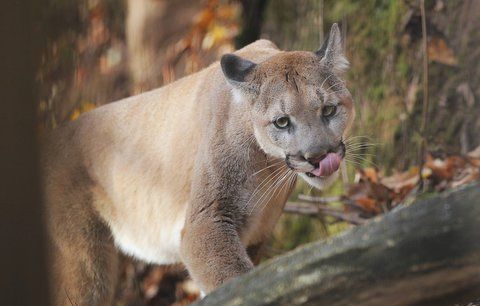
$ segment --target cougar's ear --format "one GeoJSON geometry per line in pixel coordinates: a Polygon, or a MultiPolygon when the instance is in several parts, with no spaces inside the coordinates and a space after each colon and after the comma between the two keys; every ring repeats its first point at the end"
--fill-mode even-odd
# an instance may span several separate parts
{"type": "Polygon", "coordinates": [[[222,56],[221,60],[221,64],[222,70],[224,74],[228,81],[233,82],[243,82],[247,81],[247,77],[253,70],[256,66],[256,64],[248,60],[242,58],[233,54],[227,54],[222,56]]]}
{"type": "Polygon", "coordinates": [[[319,50],[315,52],[318,56],[322,58],[322,61],[327,68],[332,69],[334,73],[341,73],[345,72],[349,65],[348,61],[344,55],[344,51],[342,45],[342,40],[340,31],[336,22],[332,26],[329,34],[319,50]]]}
{"type": "Polygon", "coordinates": [[[246,59],[240,57],[233,54],[225,54],[220,61],[220,63],[222,66],[222,70],[229,83],[233,85],[242,85],[238,83],[243,83],[248,81],[248,77],[253,71],[257,65],[257,64],[246,59]]]}
{"type": "Polygon", "coordinates": [[[240,100],[240,97],[244,95],[251,95],[257,93],[258,87],[253,80],[253,72],[258,65],[248,60],[232,54],[227,54],[222,56],[221,61],[221,65],[223,73],[228,81],[233,87],[236,100],[240,100]]]}

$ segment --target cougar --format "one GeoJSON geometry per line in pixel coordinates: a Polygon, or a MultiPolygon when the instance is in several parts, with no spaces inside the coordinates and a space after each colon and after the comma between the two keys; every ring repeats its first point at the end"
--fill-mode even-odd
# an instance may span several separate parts
{"type": "Polygon", "coordinates": [[[106,305],[112,303],[117,279],[118,250],[139,260],[160,265],[183,263],[191,276],[205,294],[228,280],[251,270],[255,253],[272,231],[299,176],[314,187],[322,188],[334,180],[345,153],[344,136],[354,118],[352,98],[343,81],[343,72],[349,67],[343,53],[339,27],[334,24],[327,39],[317,52],[281,51],[269,40],[259,40],[231,54],[224,55],[220,61],[203,70],[161,88],[97,108],[53,131],[44,144],[42,163],[45,205],[50,245],[50,258],[55,305],[106,305]]]}

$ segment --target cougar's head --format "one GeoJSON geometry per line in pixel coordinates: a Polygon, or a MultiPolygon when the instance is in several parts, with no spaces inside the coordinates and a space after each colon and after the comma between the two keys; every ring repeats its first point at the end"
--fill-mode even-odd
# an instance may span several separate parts
{"type": "Polygon", "coordinates": [[[317,52],[282,52],[261,63],[255,63],[232,54],[224,55],[221,61],[222,69],[239,103],[248,103],[256,140],[264,152],[271,156],[284,159],[287,166],[299,173],[307,182],[319,188],[323,187],[335,178],[341,161],[345,154],[345,146],[342,140],[354,117],[352,98],[341,76],[349,65],[343,54],[340,32],[336,23],[331,29],[329,37],[317,52]]]}

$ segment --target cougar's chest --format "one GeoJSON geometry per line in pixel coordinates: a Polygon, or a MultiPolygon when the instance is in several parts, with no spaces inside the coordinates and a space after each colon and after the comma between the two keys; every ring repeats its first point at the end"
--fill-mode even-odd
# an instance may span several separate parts
{"type": "Polygon", "coordinates": [[[117,175],[104,196],[100,193],[99,200],[96,206],[98,210],[110,227],[115,243],[120,250],[126,254],[147,262],[159,264],[172,264],[180,261],[180,251],[181,231],[184,227],[186,210],[188,203],[188,189],[181,192],[175,187],[164,182],[152,181],[151,176],[144,173],[136,172],[128,179],[117,175]]]}
{"type": "Polygon", "coordinates": [[[180,262],[180,248],[181,232],[184,226],[185,218],[186,204],[181,207],[177,206],[177,211],[171,210],[172,204],[166,201],[158,201],[160,202],[147,204],[143,212],[130,213],[125,212],[114,222],[110,225],[115,242],[119,249],[126,254],[147,262],[159,264],[171,264],[180,262]]]}

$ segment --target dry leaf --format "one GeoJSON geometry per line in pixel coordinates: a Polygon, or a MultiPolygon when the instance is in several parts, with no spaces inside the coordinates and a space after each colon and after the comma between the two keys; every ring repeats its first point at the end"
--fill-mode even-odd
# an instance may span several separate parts
{"type": "Polygon", "coordinates": [[[371,181],[375,183],[379,182],[378,181],[378,174],[376,169],[369,167],[367,168],[361,169],[362,173],[363,171],[363,176],[367,178],[371,181]]]}
{"type": "Polygon", "coordinates": [[[383,178],[381,179],[381,183],[387,187],[395,192],[400,193],[404,192],[406,190],[410,190],[414,188],[418,182],[419,178],[419,171],[418,167],[412,167],[411,169],[405,172],[395,174],[389,177],[383,178]]]}
{"type": "Polygon", "coordinates": [[[95,107],[96,109],[96,105],[90,102],[85,102],[81,104],[79,108],[75,109],[72,113],[69,118],[71,121],[75,120],[83,113],[94,109],[95,107]]]}
{"type": "Polygon", "coordinates": [[[480,160],[480,146],[477,147],[477,148],[473,150],[468,153],[467,152],[467,157],[471,158],[472,159],[476,159],[480,160]]]}
{"type": "Polygon", "coordinates": [[[452,180],[455,174],[458,169],[464,167],[466,162],[462,157],[458,156],[452,156],[445,158],[447,159],[442,160],[438,158],[434,159],[430,156],[428,156],[425,166],[432,170],[432,178],[438,181],[447,180],[452,180]]]}
{"type": "Polygon", "coordinates": [[[446,42],[443,38],[438,36],[433,36],[428,41],[428,55],[430,60],[439,62],[446,65],[455,66],[458,64],[458,59],[456,58],[452,49],[448,47],[446,42]]]}

